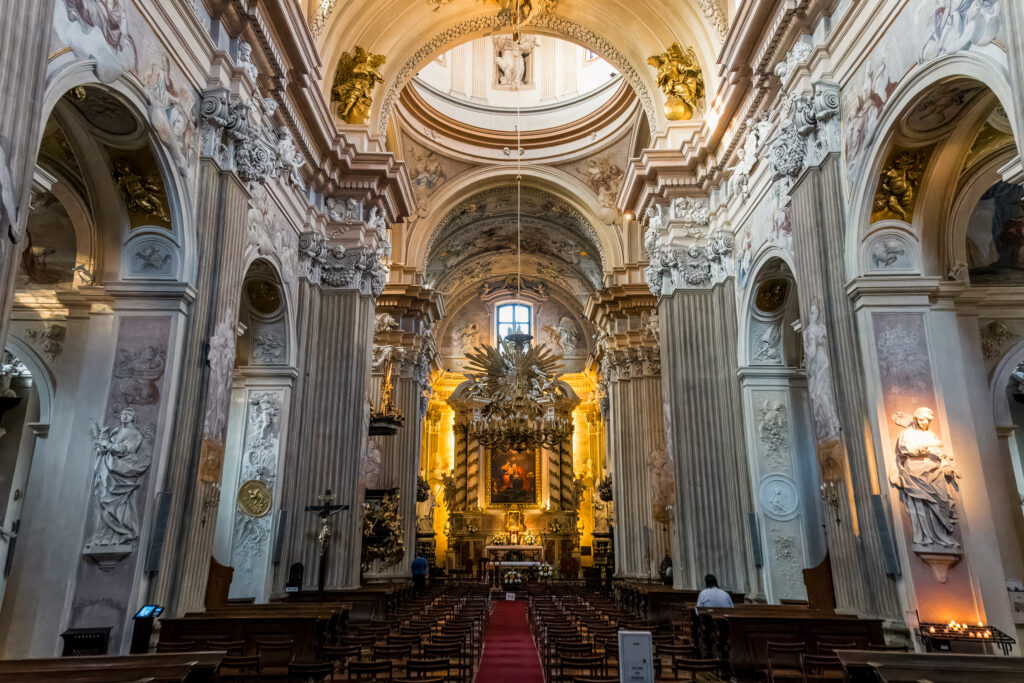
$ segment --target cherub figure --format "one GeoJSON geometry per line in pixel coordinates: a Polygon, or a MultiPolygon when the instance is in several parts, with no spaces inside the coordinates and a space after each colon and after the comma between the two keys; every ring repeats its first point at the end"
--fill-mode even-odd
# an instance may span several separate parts
{"type": "Polygon", "coordinates": [[[705,87],[703,75],[693,48],[689,47],[684,51],[678,43],[673,43],[666,52],[648,58],[648,64],[658,69],[657,82],[659,87],[667,97],[665,108],[666,117],[670,120],[687,120],[691,119],[698,102],[705,95],[705,87]]]}
{"type": "Polygon", "coordinates": [[[129,211],[156,217],[169,224],[170,218],[161,199],[163,192],[162,184],[155,178],[142,178],[135,170],[128,161],[119,158],[115,163],[115,175],[118,186],[127,205],[129,211]]]}

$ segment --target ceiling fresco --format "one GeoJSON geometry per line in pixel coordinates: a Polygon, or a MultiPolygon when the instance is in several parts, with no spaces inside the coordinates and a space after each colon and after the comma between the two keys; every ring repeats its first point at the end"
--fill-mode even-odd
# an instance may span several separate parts
{"type": "MultiPolygon", "coordinates": [[[[433,234],[427,248],[426,279],[433,287],[450,291],[453,283],[462,278],[475,280],[490,274],[487,263],[476,258],[485,255],[496,257],[505,254],[514,254],[516,242],[516,193],[514,187],[502,187],[478,193],[464,200],[444,217],[433,234]]],[[[581,214],[562,199],[536,188],[522,188],[521,241],[525,274],[532,271],[531,267],[541,263],[546,277],[579,281],[591,289],[601,289],[602,259],[593,228],[581,214]]]]}

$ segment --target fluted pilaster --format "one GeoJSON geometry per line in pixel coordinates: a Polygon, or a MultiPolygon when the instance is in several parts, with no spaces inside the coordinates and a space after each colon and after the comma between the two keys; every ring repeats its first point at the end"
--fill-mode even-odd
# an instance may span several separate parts
{"type": "MultiPolygon", "coordinates": [[[[801,320],[810,320],[812,303],[819,302],[821,320],[827,331],[827,347],[836,411],[841,426],[840,439],[844,451],[843,464],[849,471],[855,509],[851,509],[844,482],[839,483],[840,522],[836,523],[834,514],[826,514],[828,542],[838,608],[869,616],[900,617],[900,608],[895,582],[886,576],[877,525],[888,523],[887,519],[877,519],[872,505],[870,463],[864,425],[868,423],[865,401],[864,373],[853,308],[845,290],[846,272],[844,206],[845,200],[839,154],[831,153],[819,166],[808,169],[791,189],[794,248],[800,284],[799,293],[801,320]],[[856,517],[861,532],[856,535],[852,521],[856,517]]],[[[811,395],[810,401],[822,398],[811,395]]],[[[884,495],[881,503],[888,505],[884,495]]]]}
{"type": "MultiPolygon", "coordinates": [[[[240,181],[208,159],[202,159],[199,169],[197,210],[199,269],[196,286],[197,296],[189,315],[183,346],[182,374],[179,385],[167,489],[171,494],[172,503],[167,525],[165,547],[179,552],[163,552],[155,594],[156,601],[168,606],[171,613],[182,613],[203,608],[216,522],[216,508],[223,456],[223,432],[220,436],[219,449],[203,443],[203,422],[210,398],[211,371],[207,359],[208,343],[219,321],[229,319],[233,331],[244,272],[243,254],[248,196],[240,181]]],[[[226,400],[230,392],[224,391],[219,395],[226,400]]]]}
{"type": "Polygon", "coordinates": [[[350,510],[338,512],[331,520],[332,536],[330,542],[325,586],[330,589],[356,588],[359,584],[363,492],[359,486],[361,460],[367,446],[368,414],[367,389],[369,381],[375,306],[373,298],[353,289],[322,288],[302,280],[297,324],[302,331],[300,380],[293,401],[287,459],[289,470],[283,491],[282,507],[289,511],[286,540],[277,585],[283,585],[289,566],[296,561],[305,566],[304,587],[316,587],[319,561],[317,539],[319,525],[317,515],[304,511],[305,506],[317,503],[317,495],[327,488],[333,489],[336,503],[349,505],[350,510]]]}
{"type": "Polygon", "coordinates": [[[46,85],[45,74],[55,2],[25,2],[21,0],[3,0],[0,5],[0,63],[4,66],[0,71],[0,346],[5,342],[14,296],[14,279],[22,249],[21,242],[27,220],[30,188],[41,130],[44,123],[42,94],[46,85]]]}
{"type": "MultiPolygon", "coordinates": [[[[747,518],[753,508],[743,439],[741,406],[736,363],[736,317],[733,279],[728,279],[710,289],[679,289],[659,301],[662,377],[668,454],[674,462],[676,482],[675,528],[681,557],[674,574],[676,588],[696,588],[702,585],[703,574],[715,573],[721,585],[728,590],[745,591],[756,585],[756,574],[751,557],[747,518]]],[[[616,517],[621,502],[616,494],[616,517]]]]}
{"type": "Polygon", "coordinates": [[[604,373],[608,383],[607,453],[610,464],[615,506],[614,529],[614,544],[616,575],[625,578],[656,578],[662,560],[668,552],[668,528],[654,519],[651,461],[665,447],[660,372],[630,374],[624,377],[606,360],[604,373]]]}

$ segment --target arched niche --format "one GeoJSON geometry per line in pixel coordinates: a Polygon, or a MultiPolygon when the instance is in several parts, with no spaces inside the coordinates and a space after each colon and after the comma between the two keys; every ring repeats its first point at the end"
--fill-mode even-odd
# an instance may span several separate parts
{"type": "Polygon", "coordinates": [[[225,441],[225,452],[214,541],[214,556],[220,563],[235,568],[228,597],[264,603],[270,599],[274,580],[273,547],[283,515],[280,509],[280,497],[286,471],[284,457],[292,385],[297,374],[294,364],[294,334],[287,292],[276,267],[267,259],[256,259],[249,266],[241,285],[237,325],[236,350],[225,441]]]}
{"type": "Polygon", "coordinates": [[[754,264],[749,287],[744,294],[739,339],[740,378],[749,465],[755,508],[751,531],[753,544],[759,552],[765,598],[770,602],[807,598],[801,570],[818,565],[824,557],[826,548],[822,527],[822,507],[819,495],[819,478],[803,357],[797,282],[790,265],[778,251],[764,254],[754,264]]]}

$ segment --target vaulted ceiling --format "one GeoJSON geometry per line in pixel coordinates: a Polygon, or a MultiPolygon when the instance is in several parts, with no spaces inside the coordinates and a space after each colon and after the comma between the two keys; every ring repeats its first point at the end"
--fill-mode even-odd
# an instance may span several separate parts
{"type": "Polygon", "coordinates": [[[562,199],[537,188],[524,187],[518,198],[515,186],[507,185],[482,191],[467,197],[446,214],[438,224],[428,244],[425,272],[427,282],[444,292],[496,274],[515,271],[517,198],[521,209],[520,243],[523,255],[523,272],[554,281],[561,281],[566,288],[574,291],[600,289],[603,266],[594,228],[581,213],[562,199]]]}

